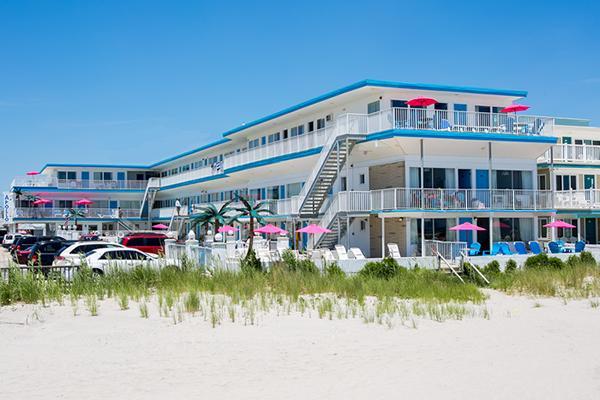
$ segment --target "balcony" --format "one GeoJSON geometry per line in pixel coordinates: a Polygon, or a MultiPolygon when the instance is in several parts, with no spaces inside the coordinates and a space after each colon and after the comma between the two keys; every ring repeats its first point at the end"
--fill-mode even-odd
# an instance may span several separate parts
{"type": "MultiPolygon", "coordinates": [[[[21,207],[14,210],[14,218],[35,219],[42,219],[57,218],[66,219],[67,208],[49,207],[33,207],[29,208],[25,207],[21,207]]],[[[113,220],[119,218],[135,218],[139,217],[139,209],[124,209],[94,208],[82,208],[80,209],[86,216],[79,219],[91,218],[96,219],[111,219],[113,220]]]]}
{"type": "Polygon", "coordinates": [[[12,187],[53,187],[61,189],[94,190],[144,190],[147,184],[147,180],[88,180],[66,179],[58,179],[54,176],[39,174],[41,175],[16,177],[12,183],[12,187]]]}
{"type": "Polygon", "coordinates": [[[555,193],[555,207],[558,209],[595,209],[600,208],[600,190],[596,189],[588,189],[584,190],[557,191],[555,193]]]}
{"type": "Polygon", "coordinates": [[[543,156],[538,159],[538,162],[550,163],[552,160],[556,163],[585,163],[600,164],[600,146],[586,145],[561,144],[552,146],[552,158],[550,150],[546,151],[543,156]]]}

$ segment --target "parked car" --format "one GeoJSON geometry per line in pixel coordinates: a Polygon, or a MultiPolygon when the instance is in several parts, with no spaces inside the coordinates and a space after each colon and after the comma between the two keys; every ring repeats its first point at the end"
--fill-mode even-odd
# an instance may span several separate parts
{"type": "Polygon", "coordinates": [[[56,256],[63,247],[67,244],[75,242],[71,241],[66,241],[50,240],[48,241],[41,241],[36,243],[27,249],[28,254],[26,263],[37,266],[51,266],[56,256]]]}
{"type": "Polygon", "coordinates": [[[54,259],[52,265],[57,267],[72,266],[79,266],[81,263],[81,259],[85,257],[86,254],[96,249],[111,248],[126,248],[122,244],[100,241],[79,241],[63,247],[59,250],[59,252],[54,259]]]}
{"type": "Polygon", "coordinates": [[[22,236],[21,234],[15,234],[9,233],[4,236],[4,237],[2,241],[2,245],[3,247],[8,249],[12,246],[14,242],[22,236]]]}
{"type": "Polygon", "coordinates": [[[158,268],[160,265],[160,261],[156,255],[145,253],[136,249],[130,248],[105,248],[93,250],[86,255],[86,261],[89,266],[94,272],[102,274],[114,269],[129,270],[141,265],[147,265],[158,268]]]}
{"type": "Polygon", "coordinates": [[[29,256],[31,253],[31,247],[35,244],[42,241],[49,241],[64,242],[65,240],[64,238],[56,236],[24,236],[20,238],[12,245],[10,250],[13,256],[13,260],[19,264],[27,264],[29,260],[29,256]]]}
{"type": "Polygon", "coordinates": [[[143,252],[155,254],[164,254],[164,241],[168,238],[165,234],[157,233],[134,233],[124,236],[121,240],[121,244],[127,247],[137,249],[143,252]]]}

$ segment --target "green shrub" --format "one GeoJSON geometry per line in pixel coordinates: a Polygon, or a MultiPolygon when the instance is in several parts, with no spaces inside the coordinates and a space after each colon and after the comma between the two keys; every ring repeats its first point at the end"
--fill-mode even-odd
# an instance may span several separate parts
{"type": "Polygon", "coordinates": [[[345,272],[341,269],[337,263],[333,262],[334,263],[327,263],[324,265],[323,272],[324,275],[330,277],[345,277],[345,272]]]}
{"type": "MultiPolygon", "coordinates": [[[[466,261],[463,265],[463,278],[465,281],[473,283],[479,286],[484,286],[487,284],[475,270],[475,267],[471,264],[466,261]]],[[[489,278],[485,272],[481,269],[479,269],[485,276],[489,278]]]]}
{"type": "Polygon", "coordinates": [[[499,262],[496,260],[492,260],[491,262],[486,265],[483,269],[482,273],[486,275],[490,274],[491,275],[500,274],[501,272],[499,262]]]}
{"type": "Polygon", "coordinates": [[[298,259],[293,251],[289,250],[285,250],[282,255],[282,259],[284,267],[290,272],[311,273],[318,273],[318,269],[312,260],[308,259],[298,259]]]}
{"type": "Polygon", "coordinates": [[[546,268],[559,270],[564,268],[565,264],[559,258],[553,257],[549,257],[546,253],[542,253],[532,257],[530,257],[526,260],[524,265],[525,269],[542,269],[546,268]]]}
{"type": "Polygon", "coordinates": [[[363,268],[359,271],[359,275],[365,277],[372,277],[382,279],[389,279],[407,270],[399,266],[397,262],[391,257],[385,257],[382,261],[374,262],[369,262],[365,264],[363,268]]]}
{"type": "Polygon", "coordinates": [[[518,266],[515,260],[509,259],[511,260],[508,260],[505,266],[505,273],[511,273],[517,270],[518,268],[518,266]]]}
{"type": "Polygon", "coordinates": [[[580,258],[581,263],[587,265],[595,265],[597,264],[595,259],[591,253],[589,252],[581,252],[579,256],[580,258]]]}
{"type": "Polygon", "coordinates": [[[247,273],[262,272],[263,270],[262,265],[259,259],[258,259],[254,250],[251,250],[241,262],[240,267],[243,272],[247,273]]]}

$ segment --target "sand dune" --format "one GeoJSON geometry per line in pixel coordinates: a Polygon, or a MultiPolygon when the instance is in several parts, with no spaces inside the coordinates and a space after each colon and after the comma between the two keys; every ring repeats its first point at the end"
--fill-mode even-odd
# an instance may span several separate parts
{"type": "Polygon", "coordinates": [[[0,308],[0,370],[2,397],[9,399],[180,399],[192,397],[234,399],[350,399],[433,398],[458,399],[600,399],[600,308],[592,308],[589,301],[572,301],[565,305],[560,299],[536,299],[508,296],[489,291],[490,320],[479,317],[441,323],[418,319],[416,327],[397,325],[392,329],[376,324],[366,324],[359,320],[321,320],[317,317],[263,315],[257,327],[227,322],[214,329],[200,317],[186,316],[184,322],[175,325],[171,319],[159,317],[156,305],[150,305],[150,319],[142,319],[135,303],[126,311],[120,311],[114,299],[100,302],[99,316],[92,317],[83,307],[75,318],[69,305],[46,308],[20,305],[0,308]]]}

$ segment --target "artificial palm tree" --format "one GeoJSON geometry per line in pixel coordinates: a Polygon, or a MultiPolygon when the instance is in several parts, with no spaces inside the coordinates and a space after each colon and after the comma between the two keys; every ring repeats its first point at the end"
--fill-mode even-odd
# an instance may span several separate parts
{"type": "Polygon", "coordinates": [[[191,224],[192,228],[197,226],[204,227],[212,225],[216,234],[221,226],[231,222],[235,217],[230,219],[226,214],[236,209],[229,207],[232,201],[232,200],[225,202],[219,209],[213,203],[199,208],[199,213],[195,214],[191,219],[191,224]]]}
{"type": "Polygon", "coordinates": [[[20,206],[19,202],[23,193],[21,189],[17,188],[13,188],[12,192],[14,193],[18,206],[20,206]]]}
{"type": "Polygon", "coordinates": [[[249,217],[249,239],[247,257],[251,254],[253,246],[254,228],[254,221],[264,225],[265,221],[263,215],[268,214],[274,214],[268,207],[267,202],[258,202],[253,199],[238,195],[237,200],[242,203],[242,207],[234,209],[240,213],[236,218],[245,217],[249,217]]]}
{"type": "Polygon", "coordinates": [[[80,218],[85,218],[85,212],[81,209],[74,208],[70,208],[65,214],[66,220],[64,225],[68,225],[69,220],[72,219],[74,220],[75,226],[77,226],[77,219],[80,218]]]}

